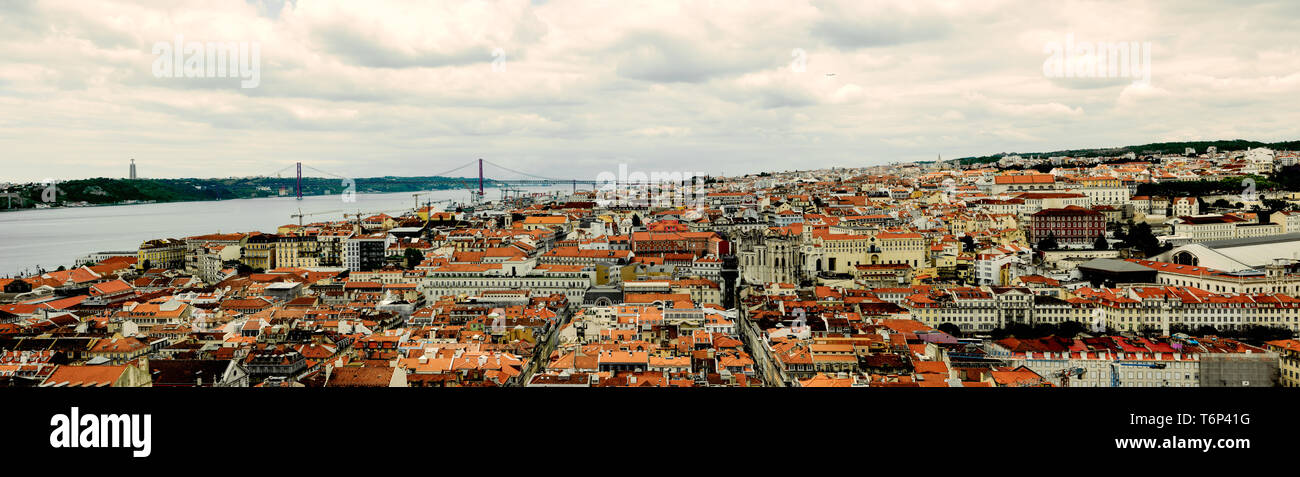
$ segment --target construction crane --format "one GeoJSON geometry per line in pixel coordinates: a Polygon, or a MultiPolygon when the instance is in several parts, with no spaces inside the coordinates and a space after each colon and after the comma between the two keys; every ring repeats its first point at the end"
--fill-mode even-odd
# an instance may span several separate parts
{"type": "Polygon", "coordinates": [[[358,225],[360,224],[360,219],[363,217],[375,214],[393,213],[400,212],[406,212],[408,209],[391,209],[389,210],[373,211],[367,212],[359,211],[352,214],[344,213],[343,216],[345,220],[349,217],[355,217],[358,225]]]}
{"type": "Polygon", "coordinates": [[[505,184],[503,184],[498,187],[502,194],[502,201],[509,200],[510,193],[514,194],[517,200],[524,191],[521,189],[512,187],[505,184]]]}
{"type": "Polygon", "coordinates": [[[1069,381],[1072,375],[1081,378],[1086,373],[1086,369],[1082,367],[1075,367],[1073,368],[1069,368],[1063,369],[1057,372],[1056,375],[1061,381],[1061,387],[1069,387],[1069,381]]]}
{"type": "MultiPolygon", "coordinates": [[[[454,204],[455,201],[448,199],[442,199],[440,200],[431,200],[425,202],[425,206],[428,210],[426,214],[426,224],[432,220],[433,213],[432,204],[454,204]]],[[[417,208],[416,212],[419,213],[419,209],[417,208]]]]}
{"type": "MultiPolygon", "coordinates": [[[[431,208],[433,204],[451,204],[456,202],[450,199],[440,199],[438,200],[428,200],[424,202],[425,207],[429,207],[431,208]]],[[[417,204],[417,213],[419,209],[417,204]]]]}
{"type": "Polygon", "coordinates": [[[1111,381],[1111,387],[1120,387],[1119,372],[1119,366],[1139,367],[1153,369],[1165,369],[1166,365],[1163,363],[1124,363],[1118,361],[1111,363],[1112,370],[1111,381]]]}
{"type": "Polygon", "coordinates": [[[291,214],[290,217],[293,218],[297,218],[299,223],[299,227],[303,227],[303,218],[307,216],[323,215],[328,214],[343,212],[343,210],[336,210],[320,212],[316,212],[304,214],[300,207],[297,214],[291,214]]]}
{"type": "MultiPolygon", "coordinates": [[[[425,214],[424,225],[427,229],[429,223],[432,221],[434,213],[432,207],[433,204],[450,203],[454,203],[454,201],[447,199],[441,199],[439,200],[430,200],[425,202],[425,207],[427,210],[425,214]]],[[[417,201],[417,207],[414,211],[418,218],[420,211],[417,201]]],[[[413,194],[418,200],[418,196],[423,195],[428,195],[428,193],[419,193],[417,194],[413,194]]]]}
{"type": "Polygon", "coordinates": [[[431,194],[429,193],[425,192],[423,193],[413,193],[412,196],[414,200],[414,206],[417,211],[418,211],[420,203],[419,201],[419,197],[431,194]]]}
{"type": "Polygon", "coordinates": [[[365,212],[360,211],[351,214],[347,213],[342,214],[346,222],[350,216],[356,218],[356,224],[360,226],[360,219],[375,212],[365,212]]]}

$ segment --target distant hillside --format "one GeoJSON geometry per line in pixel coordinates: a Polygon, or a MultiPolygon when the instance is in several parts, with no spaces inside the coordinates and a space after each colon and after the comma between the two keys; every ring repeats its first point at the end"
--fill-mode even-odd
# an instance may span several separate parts
{"type": "MultiPolygon", "coordinates": [[[[69,203],[111,204],[129,201],[151,201],[162,202],[224,200],[280,196],[283,189],[286,195],[294,195],[295,178],[259,178],[196,179],[121,179],[101,178],[74,180],[58,183],[54,206],[69,203]]],[[[355,193],[383,193],[457,189],[477,186],[477,178],[423,177],[379,177],[355,179],[355,193]]],[[[303,195],[342,194],[347,185],[340,179],[303,178],[303,195]]],[[[14,202],[13,208],[30,208],[41,201],[45,187],[37,183],[18,187],[11,191],[21,197],[21,204],[14,202]]],[[[488,180],[484,184],[495,186],[495,182],[488,180]]],[[[6,206],[7,202],[0,201],[0,207],[6,206]]]]}
{"type": "Polygon", "coordinates": [[[1238,139],[1232,140],[1177,142],[1153,143],[1149,144],[1123,147],[1065,150],[1046,152],[1007,152],[994,155],[962,158],[957,159],[960,164],[978,164],[995,162],[1004,156],[1010,155],[1050,157],[1055,156],[1086,157],[1117,156],[1131,151],[1138,156],[1168,154],[1181,154],[1188,148],[1194,148],[1198,153],[1202,153],[1210,146],[1216,147],[1219,151],[1238,150],[1259,147],[1286,150],[1300,149],[1300,141],[1288,141],[1269,143],[1238,139]]]}

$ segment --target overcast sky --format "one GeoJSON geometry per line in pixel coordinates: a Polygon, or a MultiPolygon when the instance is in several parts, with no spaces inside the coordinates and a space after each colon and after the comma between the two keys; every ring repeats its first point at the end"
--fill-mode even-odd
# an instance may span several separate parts
{"type": "MultiPolygon", "coordinates": [[[[695,171],[726,175],[977,155],[1184,140],[1240,138],[1269,141],[1300,138],[1300,2],[1022,2],[987,0],[960,2],[623,1],[386,2],[382,1],[185,1],[132,2],[0,0],[0,182],[126,175],[131,157],[144,177],[217,177],[270,174],[297,161],[332,173],[356,177],[436,174],[480,157],[515,169],[549,177],[593,178],[602,171],[695,171]],[[187,41],[257,43],[261,78],[256,88],[242,88],[239,78],[156,77],[155,43],[172,43],[179,34],[187,41]],[[1053,43],[1064,44],[1068,35],[1075,43],[1150,43],[1150,83],[1134,85],[1134,78],[1049,77],[1045,70],[1053,43]],[[495,48],[505,53],[493,68],[495,48]]],[[[489,177],[518,178],[489,170],[489,177]]]]}

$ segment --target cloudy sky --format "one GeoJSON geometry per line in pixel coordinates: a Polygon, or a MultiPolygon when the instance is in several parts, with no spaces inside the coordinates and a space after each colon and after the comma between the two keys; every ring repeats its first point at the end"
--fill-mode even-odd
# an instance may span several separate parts
{"type": "Polygon", "coordinates": [[[619,1],[384,2],[180,0],[143,2],[0,0],[0,182],[125,175],[131,157],[145,177],[218,177],[269,174],[298,161],[332,173],[356,177],[436,174],[481,157],[507,167],[548,177],[593,178],[602,171],[695,171],[725,175],[977,155],[1184,140],[1244,138],[1269,141],[1300,138],[1300,2],[1060,2],[982,0],[969,2],[619,1]],[[173,43],[179,34],[185,42],[243,42],[260,50],[258,86],[243,89],[239,78],[202,78],[157,76],[156,43],[173,43]],[[1063,77],[1045,72],[1054,45],[1068,40],[1078,43],[1150,44],[1150,84],[1128,78],[1063,77]]]}

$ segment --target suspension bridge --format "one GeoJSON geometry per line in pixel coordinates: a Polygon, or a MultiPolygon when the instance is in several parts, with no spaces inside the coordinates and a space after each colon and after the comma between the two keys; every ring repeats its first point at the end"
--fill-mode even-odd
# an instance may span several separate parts
{"type": "Polygon", "coordinates": [[[304,177],[304,169],[326,178],[336,178],[342,180],[346,187],[349,183],[354,187],[363,180],[373,183],[394,184],[428,184],[432,178],[459,182],[462,188],[470,192],[473,200],[477,202],[484,199],[486,187],[498,188],[505,192],[520,192],[513,187],[527,187],[572,185],[574,193],[578,191],[578,185],[590,186],[593,190],[600,185],[616,182],[591,179],[557,178],[542,176],[513,169],[480,158],[442,172],[420,177],[389,177],[357,179],[323,170],[298,162],[289,165],[281,169],[259,177],[265,178],[284,179],[291,182],[283,185],[286,189],[292,185],[294,195],[301,201],[304,193],[303,182],[304,177]],[[477,165],[477,177],[459,177],[451,175],[477,165]],[[485,176],[485,165],[495,168],[497,173],[504,173],[495,177],[485,176]],[[295,174],[292,178],[283,176],[291,171],[295,174]]]}

